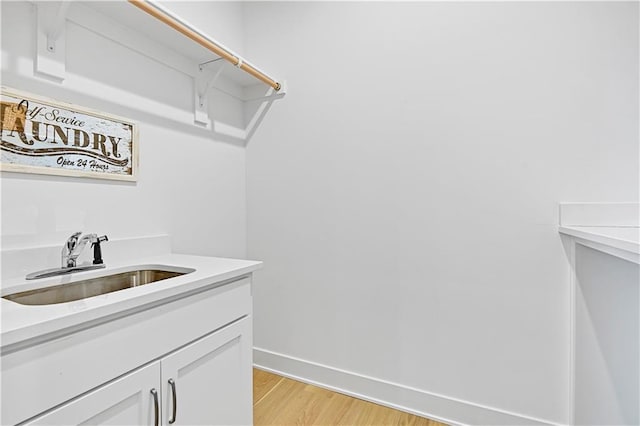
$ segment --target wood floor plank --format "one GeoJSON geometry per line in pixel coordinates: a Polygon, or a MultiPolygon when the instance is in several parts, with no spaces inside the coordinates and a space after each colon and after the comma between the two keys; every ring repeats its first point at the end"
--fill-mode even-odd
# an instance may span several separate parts
{"type": "Polygon", "coordinates": [[[400,426],[447,426],[438,422],[324,389],[260,370],[254,368],[254,426],[314,425],[379,426],[395,425],[400,426]]]}
{"type": "Polygon", "coordinates": [[[356,399],[348,396],[337,393],[333,393],[331,400],[323,409],[318,416],[315,424],[320,425],[335,425],[344,424],[344,418],[350,410],[356,399]]]}
{"type": "Polygon", "coordinates": [[[278,376],[259,369],[253,369],[253,401],[254,405],[257,403],[282,380],[282,376],[278,376]]]}
{"type": "Polygon", "coordinates": [[[254,425],[274,425],[277,418],[283,410],[285,410],[295,396],[297,387],[296,382],[282,377],[282,379],[268,394],[268,398],[266,397],[259,401],[254,407],[254,425]]]}
{"type": "Polygon", "coordinates": [[[261,401],[255,406],[255,424],[286,425],[284,424],[299,425],[306,425],[313,424],[320,410],[320,406],[331,395],[328,391],[316,389],[303,383],[285,378],[261,401]]]}

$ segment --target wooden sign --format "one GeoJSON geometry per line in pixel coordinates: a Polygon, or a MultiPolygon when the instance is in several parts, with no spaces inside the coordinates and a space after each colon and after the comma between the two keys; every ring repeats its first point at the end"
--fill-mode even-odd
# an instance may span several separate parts
{"type": "Polygon", "coordinates": [[[135,181],[137,174],[137,128],[135,124],[126,119],[61,102],[50,100],[3,87],[0,94],[1,158],[0,170],[6,171],[135,181]]]}

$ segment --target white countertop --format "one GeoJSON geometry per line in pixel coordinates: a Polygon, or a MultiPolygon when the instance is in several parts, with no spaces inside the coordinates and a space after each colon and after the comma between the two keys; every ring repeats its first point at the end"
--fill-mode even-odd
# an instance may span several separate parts
{"type": "Polygon", "coordinates": [[[606,245],[610,247],[631,252],[631,253],[640,254],[640,227],[611,227],[599,226],[595,227],[577,226],[559,226],[559,232],[563,234],[606,245]]]}
{"type": "Polygon", "coordinates": [[[108,264],[105,269],[75,273],[67,275],[28,281],[23,279],[7,280],[2,283],[2,296],[36,288],[54,286],[91,278],[139,269],[170,267],[195,269],[191,273],[141,286],[75,301],[50,305],[23,305],[0,298],[1,325],[0,340],[2,348],[45,335],[105,318],[119,313],[208,286],[213,284],[248,274],[262,267],[262,262],[245,260],[173,254],[162,254],[132,261],[108,264]]]}
{"type": "Polygon", "coordinates": [[[640,264],[640,227],[632,226],[559,226],[559,233],[575,238],[575,242],[634,263],[640,264]]]}

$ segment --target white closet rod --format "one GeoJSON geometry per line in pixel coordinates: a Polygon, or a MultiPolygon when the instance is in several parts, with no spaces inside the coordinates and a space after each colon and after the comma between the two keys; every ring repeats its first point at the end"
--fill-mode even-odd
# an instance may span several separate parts
{"type": "Polygon", "coordinates": [[[268,85],[277,91],[281,90],[281,85],[276,81],[222,46],[180,20],[163,9],[147,0],[127,0],[132,4],[152,16],[209,50],[224,59],[268,85]]]}

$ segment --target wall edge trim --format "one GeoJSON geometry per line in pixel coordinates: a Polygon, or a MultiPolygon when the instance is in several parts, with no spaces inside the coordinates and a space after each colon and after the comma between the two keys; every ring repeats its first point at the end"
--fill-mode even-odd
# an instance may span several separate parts
{"type": "Polygon", "coordinates": [[[452,425],[537,425],[558,426],[562,424],[459,399],[372,377],[256,347],[253,348],[254,367],[300,381],[375,403],[452,425]],[[422,409],[426,404],[432,407],[429,411],[422,409]]]}

